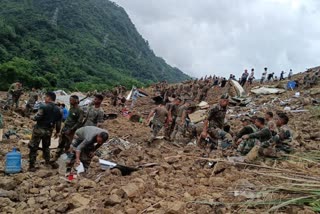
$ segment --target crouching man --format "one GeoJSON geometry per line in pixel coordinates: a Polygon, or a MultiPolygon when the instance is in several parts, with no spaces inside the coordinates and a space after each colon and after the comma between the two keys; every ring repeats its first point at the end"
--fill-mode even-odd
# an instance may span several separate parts
{"type": "Polygon", "coordinates": [[[260,149],[259,150],[260,155],[266,156],[269,157],[276,157],[279,152],[288,153],[289,153],[293,150],[292,148],[291,141],[292,143],[293,134],[287,124],[288,124],[289,120],[288,116],[284,113],[278,113],[277,117],[276,118],[276,124],[279,131],[276,135],[273,136],[271,140],[266,142],[262,144],[260,149]]]}
{"type": "MultiPolygon", "coordinates": [[[[108,132],[106,130],[93,126],[87,126],[81,128],[76,131],[70,149],[71,154],[75,154],[75,158],[76,159],[72,158],[71,162],[75,161],[75,164],[78,165],[82,162],[84,167],[86,170],[89,168],[91,160],[94,155],[95,151],[98,149],[108,140],[109,136],[108,132]]],[[[74,155],[70,155],[73,156],[74,158],[74,155]]]]}

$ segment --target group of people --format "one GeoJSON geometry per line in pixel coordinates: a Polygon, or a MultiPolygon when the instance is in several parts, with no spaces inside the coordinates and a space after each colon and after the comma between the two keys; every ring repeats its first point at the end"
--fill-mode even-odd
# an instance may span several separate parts
{"type": "Polygon", "coordinates": [[[189,115],[194,112],[196,108],[191,100],[183,100],[178,97],[166,104],[162,103],[151,111],[148,117],[147,124],[152,126],[152,134],[148,141],[150,144],[154,141],[162,128],[164,127],[165,138],[170,141],[174,141],[178,143],[188,143],[194,139],[196,139],[199,146],[210,150],[219,148],[222,149],[230,149],[235,148],[239,155],[245,155],[249,153],[254,146],[258,146],[260,155],[275,157],[279,151],[286,152],[290,152],[292,149],[290,144],[293,134],[287,125],[289,121],[288,116],[283,112],[277,112],[276,116],[271,112],[267,112],[265,117],[251,116],[245,116],[241,118],[242,125],[241,129],[237,131],[233,131],[229,124],[225,124],[225,118],[229,102],[229,96],[226,94],[221,96],[219,103],[211,107],[205,120],[197,124],[191,124],[189,115]]]}
{"type": "Polygon", "coordinates": [[[89,167],[91,159],[95,151],[104,143],[108,140],[108,132],[100,127],[104,121],[104,112],[101,106],[103,100],[103,96],[99,94],[96,94],[92,103],[85,109],[79,107],[79,97],[75,95],[70,95],[70,107],[68,115],[62,126],[63,117],[63,113],[56,103],[56,94],[53,92],[47,92],[44,99],[45,103],[41,104],[36,114],[32,118],[36,123],[32,132],[32,137],[29,143],[29,171],[36,171],[35,165],[40,142],[42,142],[42,146],[43,156],[45,160],[45,164],[54,168],[58,167],[56,162],[63,153],[67,154],[70,160],[70,163],[80,164],[80,160],[83,164],[85,169],[89,167]],[[54,138],[59,138],[59,144],[53,160],[50,159],[50,148],[51,140],[54,130],[55,130],[54,138]]]}

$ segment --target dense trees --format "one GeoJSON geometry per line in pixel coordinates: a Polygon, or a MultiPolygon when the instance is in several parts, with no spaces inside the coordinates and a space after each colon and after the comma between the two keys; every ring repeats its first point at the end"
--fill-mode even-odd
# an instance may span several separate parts
{"type": "Polygon", "coordinates": [[[0,6],[0,90],[6,89],[10,83],[19,79],[27,86],[35,85],[39,87],[57,87],[81,90],[108,89],[118,84],[131,85],[141,85],[165,79],[171,82],[181,81],[189,78],[179,70],[170,66],[162,59],[156,56],[150,48],[148,42],[144,40],[130,20],[124,9],[107,0],[1,0],[0,6]]]}

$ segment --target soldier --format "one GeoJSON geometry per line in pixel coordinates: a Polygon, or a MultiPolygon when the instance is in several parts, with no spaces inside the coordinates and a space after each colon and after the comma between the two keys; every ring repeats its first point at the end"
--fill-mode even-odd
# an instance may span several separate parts
{"type": "Polygon", "coordinates": [[[253,124],[251,119],[249,117],[245,116],[245,117],[241,119],[242,125],[243,123],[243,128],[236,134],[235,138],[235,142],[237,142],[240,138],[241,140],[242,136],[249,134],[251,134],[257,131],[258,128],[253,124]]]}
{"type": "Polygon", "coordinates": [[[60,132],[62,115],[61,116],[60,110],[54,103],[56,96],[54,92],[47,92],[45,96],[45,104],[41,105],[36,115],[32,119],[37,122],[33,129],[32,137],[29,143],[29,147],[30,151],[29,156],[29,171],[36,171],[35,165],[37,154],[39,147],[40,141],[42,141],[42,146],[43,156],[45,160],[46,165],[50,165],[50,151],[49,147],[50,147],[52,133],[54,128],[56,129],[55,137],[57,137],[59,132],[60,132]]]}
{"type": "Polygon", "coordinates": [[[15,103],[15,108],[18,108],[19,106],[19,100],[21,96],[23,93],[22,85],[18,80],[18,82],[11,84],[11,85],[8,90],[7,95],[7,106],[12,109],[15,103]]]}
{"type": "Polygon", "coordinates": [[[207,97],[208,92],[210,88],[210,85],[209,84],[205,84],[200,90],[200,96],[199,101],[202,102],[200,101],[205,101],[207,97]]]}
{"type": "Polygon", "coordinates": [[[169,114],[163,103],[161,103],[158,107],[154,108],[150,113],[147,119],[147,124],[150,124],[151,121],[150,121],[153,116],[152,125],[152,135],[150,139],[149,138],[148,143],[152,143],[157,136],[163,126],[167,125],[168,121],[168,118],[169,114]]]}
{"type": "Polygon", "coordinates": [[[187,114],[187,110],[190,105],[190,103],[189,101],[185,101],[185,103],[178,108],[177,113],[176,123],[173,131],[171,135],[171,140],[176,140],[174,139],[182,137],[181,134],[182,136],[185,132],[185,121],[187,114]],[[176,137],[176,136],[179,132],[179,137],[176,137]]]}
{"type": "Polygon", "coordinates": [[[104,112],[101,106],[101,104],[103,100],[103,96],[99,94],[96,94],[93,102],[92,105],[90,105],[86,113],[85,119],[83,125],[84,126],[94,126],[101,127],[104,121],[104,112]]]}
{"type": "Polygon", "coordinates": [[[26,116],[30,115],[30,113],[32,113],[34,106],[38,100],[39,96],[38,98],[38,94],[36,88],[35,89],[34,86],[29,94],[29,99],[26,105],[26,107],[25,112],[26,116]]]}
{"type": "Polygon", "coordinates": [[[232,136],[228,133],[223,130],[225,117],[229,103],[229,96],[226,94],[221,96],[219,103],[213,106],[209,111],[207,118],[204,122],[203,130],[200,137],[200,140],[209,138],[213,141],[215,142],[219,140],[224,140],[222,141],[227,142],[231,141],[232,143],[232,136]]]}
{"type": "Polygon", "coordinates": [[[304,88],[310,88],[311,84],[309,83],[311,83],[311,79],[309,74],[308,74],[304,76],[303,80],[304,88]]]}
{"type": "Polygon", "coordinates": [[[277,128],[275,123],[273,119],[273,113],[271,112],[267,112],[265,115],[265,119],[267,123],[267,126],[272,133],[273,136],[277,131],[277,128]]]}
{"type": "MultiPolygon", "coordinates": [[[[69,152],[72,154],[75,152],[75,159],[76,160],[71,160],[71,162],[75,161],[75,164],[78,165],[82,162],[85,169],[88,169],[90,165],[91,160],[97,150],[98,149],[108,140],[109,136],[108,131],[94,126],[87,126],[81,128],[77,130],[74,136],[69,152]]],[[[74,155],[71,155],[71,158],[73,159],[74,155]]]]}
{"type": "Polygon", "coordinates": [[[289,120],[288,116],[284,113],[278,113],[278,117],[276,119],[276,124],[279,130],[279,132],[274,136],[273,136],[271,140],[266,142],[262,144],[258,152],[262,155],[270,157],[274,157],[277,151],[281,151],[287,153],[291,152],[292,150],[290,143],[291,143],[293,135],[292,131],[290,129],[287,124],[288,124],[289,120]]]}
{"type": "Polygon", "coordinates": [[[245,155],[250,152],[252,148],[256,145],[260,145],[265,142],[271,139],[272,136],[270,130],[266,127],[265,126],[265,119],[260,117],[257,117],[255,121],[255,126],[259,129],[255,133],[249,134],[242,136],[238,142],[240,143],[237,150],[239,152],[243,155],[245,155]]]}
{"type": "Polygon", "coordinates": [[[244,86],[246,82],[249,75],[248,71],[246,70],[245,70],[241,77],[240,84],[242,87],[244,86]]]}
{"type": "Polygon", "coordinates": [[[166,138],[169,140],[171,140],[171,135],[173,131],[176,124],[176,121],[178,113],[178,109],[181,102],[181,99],[179,98],[175,98],[175,99],[172,103],[168,103],[166,106],[166,108],[168,111],[168,123],[169,121],[168,128],[167,126],[165,132],[166,134],[166,138]]]}
{"type": "Polygon", "coordinates": [[[70,96],[70,108],[68,116],[65,122],[65,124],[60,134],[59,143],[59,145],[56,154],[56,160],[58,159],[63,152],[67,152],[69,150],[71,142],[72,142],[73,136],[77,129],[81,127],[83,121],[83,117],[84,115],[83,111],[79,106],[79,97],[75,95],[71,95],[73,96],[70,96]]]}

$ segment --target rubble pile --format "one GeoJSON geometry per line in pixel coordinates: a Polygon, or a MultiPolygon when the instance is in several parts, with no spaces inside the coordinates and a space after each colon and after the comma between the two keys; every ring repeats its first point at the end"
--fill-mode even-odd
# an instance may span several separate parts
{"type": "MultiPolygon", "coordinates": [[[[53,170],[41,165],[40,170],[34,173],[27,172],[28,146],[21,141],[30,139],[33,123],[30,119],[21,116],[17,113],[2,112],[5,119],[5,127],[4,132],[15,131],[16,135],[12,135],[0,143],[0,171],[4,171],[5,154],[15,147],[21,151],[23,160],[22,164],[24,172],[18,174],[10,175],[0,174],[0,213],[110,213],[123,214],[152,213],[202,213],[260,213],[270,211],[277,211],[287,213],[315,213],[319,205],[305,202],[299,204],[293,202],[281,207],[282,203],[293,198],[315,198],[320,201],[319,196],[308,195],[310,188],[318,189],[320,182],[319,162],[320,158],[320,132],[319,85],[309,90],[296,90],[286,91],[282,94],[256,95],[251,96],[252,101],[243,107],[238,106],[230,107],[226,117],[234,132],[241,127],[239,119],[241,115],[249,114],[262,115],[267,111],[286,111],[290,117],[289,127],[295,132],[293,143],[295,153],[277,159],[267,158],[257,158],[248,163],[228,156],[233,156],[216,150],[209,154],[193,144],[181,146],[159,139],[150,145],[146,143],[151,130],[144,123],[132,122],[122,115],[113,120],[107,120],[103,125],[110,133],[110,145],[101,147],[91,163],[89,172],[71,181],[59,174],[57,170],[53,170]],[[102,169],[98,159],[108,160],[120,165],[138,169],[123,177],[120,168],[102,169]],[[303,187],[305,191],[299,191],[299,187],[303,187]],[[300,92],[298,97],[295,92],[300,92]]],[[[145,119],[147,114],[154,105],[150,97],[138,98],[134,112],[145,119]]],[[[219,97],[226,89],[209,91],[209,105],[216,103],[219,97]]],[[[110,100],[105,100],[104,106],[107,113],[119,113],[119,109],[113,107],[110,100]]],[[[0,93],[1,98],[5,99],[5,93],[0,93]]]]}

